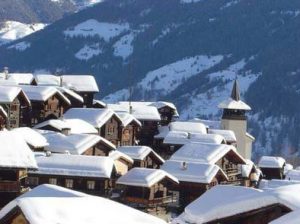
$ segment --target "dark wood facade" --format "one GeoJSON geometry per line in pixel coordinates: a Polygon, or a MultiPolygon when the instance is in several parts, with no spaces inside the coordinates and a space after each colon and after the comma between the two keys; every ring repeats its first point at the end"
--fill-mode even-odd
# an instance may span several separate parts
{"type": "Polygon", "coordinates": [[[164,126],[166,126],[170,124],[174,119],[175,113],[176,112],[173,108],[166,106],[159,108],[158,111],[161,116],[161,120],[160,124],[164,126]]]}
{"type": "Polygon", "coordinates": [[[140,145],[143,145],[153,147],[154,145],[154,137],[157,133],[158,135],[158,128],[159,122],[157,121],[141,121],[142,125],[138,134],[139,135],[137,135],[140,142],[140,145]]]}
{"type": "Polygon", "coordinates": [[[52,119],[56,119],[62,116],[65,110],[69,107],[69,103],[64,100],[60,95],[56,94],[55,94],[45,101],[31,101],[32,105],[32,109],[30,113],[30,117],[31,117],[30,121],[30,125],[33,126],[46,120],[52,119]]]}
{"type": "Polygon", "coordinates": [[[136,145],[136,143],[138,140],[138,133],[140,129],[140,126],[134,122],[131,123],[125,127],[122,126],[120,127],[121,131],[121,141],[120,145],[123,146],[129,146],[136,145]]]}
{"type": "Polygon", "coordinates": [[[94,96],[95,92],[82,92],[74,91],[78,94],[83,97],[84,102],[83,103],[83,107],[92,108],[93,108],[93,104],[94,96]]]}
{"type": "Polygon", "coordinates": [[[121,128],[122,124],[120,120],[116,117],[118,116],[113,115],[101,128],[99,132],[100,136],[108,140],[114,144],[116,146],[120,146],[121,142],[121,135],[122,137],[121,128]]]}
{"type": "Polygon", "coordinates": [[[25,186],[25,179],[27,176],[27,169],[0,168],[0,208],[4,207],[4,206],[12,200],[19,196],[20,194],[24,193],[27,189],[25,186]]]}
{"type": "Polygon", "coordinates": [[[261,170],[263,174],[263,178],[268,180],[275,179],[283,179],[285,178],[284,171],[284,166],[281,168],[266,168],[260,167],[261,170]]]}

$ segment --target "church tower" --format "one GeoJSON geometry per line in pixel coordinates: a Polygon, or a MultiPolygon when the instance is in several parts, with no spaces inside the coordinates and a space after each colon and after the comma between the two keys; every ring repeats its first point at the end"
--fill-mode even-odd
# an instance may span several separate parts
{"type": "Polygon", "coordinates": [[[252,149],[252,144],[255,139],[247,132],[247,119],[246,112],[251,110],[251,107],[249,106],[240,99],[240,93],[239,86],[237,80],[235,80],[230,98],[226,100],[219,104],[219,108],[223,109],[223,113],[221,123],[221,128],[227,130],[231,130],[235,133],[237,140],[237,149],[240,154],[246,159],[251,159],[252,149]]]}

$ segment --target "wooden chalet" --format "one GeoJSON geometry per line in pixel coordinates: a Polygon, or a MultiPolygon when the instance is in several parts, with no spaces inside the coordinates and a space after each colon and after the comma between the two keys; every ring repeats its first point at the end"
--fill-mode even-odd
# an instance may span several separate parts
{"type": "Polygon", "coordinates": [[[179,199],[177,200],[180,202],[180,206],[184,208],[188,204],[196,199],[208,190],[217,185],[224,182],[228,181],[227,175],[216,165],[212,164],[200,163],[189,162],[179,161],[174,161],[168,160],[162,165],[161,169],[172,175],[178,179],[179,183],[178,185],[174,185],[170,190],[176,191],[179,199]]]}
{"type": "Polygon", "coordinates": [[[284,179],[284,168],[286,163],[285,159],[281,157],[263,156],[259,161],[258,166],[261,170],[263,174],[264,179],[269,179],[267,180],[274,179],[284,179]]]}
{"type": "Polygon", "coordinates": [[[166,172],[161,170],[144,168],[133,168],[126,174],[121,177],[116,181],[117,187],[122,190],[121,200],[125,203],[133,207],[138,207],[147,208],[161,206],[165,206],[173,202],[173,195],[169,192],[169,188],[173,185],[178,185],[178,180],[174,177],[166,172]]]}
{"type": "Polygon", "coordinates": [[[246,224],[254,223],[257,224],[268,224],[272,221],[294,210],[299,209],[299,195],[295,192],[299,192],[299,185],[290,185],[275,189],[272,191],[264,191],[251,188],[237,186],[223,185],[218,185],[205,193],[196,200],[187,206],[182,214],[171,223],[173,224],[186,223],[229,224],[233,223],[246,224]]]}
{"type": "Polygon", "coordinates": [[[127,146],[136,145],[138,142],[138,134],[141,128],[141,122],[137,120],[134,116],[126,112],[116,112],[116,113],[120,118],[122,122],[122,124],[120,128],[121,136],[120,146],[127,146]]]}
{"type": "Polygon", "coordinates": [[[188,162],[192,162],[205,163],[218,165],[227,176],[229,180],[221,183],[227,184],[242,185],[244,182],[241,176],[241,171],[240,166],[246,164],[246,162],[239,154],[236,150],[234,146],[230,146],[225,144],[218,144],[196,143],[188,143],[182,147],[171,156],[170,160],[183,161],[188,162]]]}
{"type": "Polygon", "coordinates": [[[65,97],[69,99],[70,103],[69,107],[67,108],[80,108],[84,107],[84,100],[82,96],[72,90],[69,89],[65,87],[57,87],[57,88],[65,97]]]}
{"type": "Polygon", "coordinates": [[[27,176],[27,171],[31,169],[37,169],[37,165],[34,156],[32,152],[24,140],[19,134],[12,132],[7,131],[5,132],[0,132],[0,140],[1,144],[0,157],[0,209],[9,202],[28,190],[25,186],[25,179],[27,176]]]}
{"type": "Polygon", "coordinates": [[[111,151],[108,156],[113,159],[117,174],[119,175],[123,175],[125,174],[133,167],[134,161],[132,158],[125,154],[119,151],[115,150],[113,151],[111,151]]]}
{"type": "Polygon", "coordinates": [[[28,187],[35,187],[41,184],[51,184],[60,186],[91,194],[95,195],[108,196],[114,185],[117,175],[113,160],[109,157],[93,156],[71,155],[65,154],[43,153],[36,153],[35,157],[39,168],[35,171],[30,171],[26,182],[28,187]]]}
{"type": "Polygon", "coordinates": [[[65,110],[70,106],[70,102],[57,88],[48,86],[25,86],[25,85],[21,87],[30,100],[32,106],[30,114],[30,122],[26,126],[33,126],[39,123],[49,119],[56,119],[62,116],[65,110]]]}
{"type": "Polygon", "coordinates": [[[94,76],[88,75],[62,75],[61,78],[62,83],[61,85],[74,91],[80,95],[83,99],[84,103],[83,102],[83,106],[88,108],[92,108],[93,106],[94,95],[99,92],[99,89],[94,76]]]}
{"type": "Polygon", "coordinates": [[[117,148],[109,141],[97,135],[93,134],[68,134],[66,135],[58,132],[48,131],[39,131],[46,139],[49,145],[45,147],[45,150],[53,153],[57,153],[66,154],[64,153],[75,155],[81,155],[102,156],[108,156],[110,152],[117,148]]]}
{"type": "Polygon", "coordinates": [[[173,103],[161,101],[157,101],[159,102],[153,102],[149,104],[149,106],[153,106],[157,108],[159,113],[161,117],[161,122],[159,123],[163,126],[167,126],[168,125],[179,117],[179,115],[176,107],[173,103]]]}
{"type": "Polygon", "coordinates": [[[94,196],[57,186],[53,185],[45,184],[35,188],[14,200],[2,210],[0,212],[0,223],[7,224],[33,224],[56,223],[67,224],[71,223],[90,224],[98,224],[100,218],[102,223],[106,223],[117,224],[121,223],[136,224],[167,224],[164,220],[129,207],[105,198],[94,196]]]}
{"type": "MultiPolygon", "coordinates": [[[[1,86],[0,95],[0,106],[4,109],[1,113],[2,117],[5,116],[5,112],[7,114],[7,118],[5,122],[6,128],[10,129],[11,128],[15,128],[26,125],[29,119],[30,108],[31,104],[30,101],[27,96],[22,90],[20,87],[10,86],[1,86]]],[[[3,126],[3,122],[1,122],[2,124],[3,126]]]]}
{"type": "Polygon", "coordinates": [[[133,167],[147,168],[151,168],[158,169],[164,163],[164,159],[159,156],[154,150],[147,146],[122,146],[117,148],[117,150],[127,155],[133,159],[134,163],[133,167]]]}
{"type": "Polygon", "coordinates": [[[97,129],[100,136],[108,140],[114,144],[115,146],[119,146],[121,141],[121,131],[122,121],[121,119],[116,113],[109,109],[84,108],[71,108],[64,114],[64,118],[67,119],[80,119],[87,122],[97,129]]]}

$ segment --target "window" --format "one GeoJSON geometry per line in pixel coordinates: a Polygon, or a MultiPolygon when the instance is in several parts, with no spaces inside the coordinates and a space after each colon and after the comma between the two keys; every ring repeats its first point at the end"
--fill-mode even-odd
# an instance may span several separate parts
{"type": "Polygon", "coordinates": [[[95,188],[95,181],[87,181],[87,189],[92,190],[96,189],[95,188]]]}
{"type": "Polygon", "coordinates": [[[13,105],[15,104],[11,105],[11,109],[10,107],[11,111],[17,111],[18,107],[18,105],[13,105]]]}
{"type": "Polygon", "coordinates": [[[57,179],[55,178],[49,178],[49,184],[56,185],[57,185],[57,179]]]}
{"type": "Polygon", "coordinates": [[[28,185],[35,186],[37,186],[39,182],[39,181],[38,177],[27,177],[26,181],[28,185]]]}
{"type": "Polygon", "coordinates": [[[107,130],[108,134],[107,132],[108,135],[113,135],[115,130],[115,129],[113,125],[109,125],[107,130]]]}
{"type": "Polygon", "coordinates": [[[66,179],[65,182],[65,187],[69,188],[73,188],[73,180],[71,179],[66,179]]]}

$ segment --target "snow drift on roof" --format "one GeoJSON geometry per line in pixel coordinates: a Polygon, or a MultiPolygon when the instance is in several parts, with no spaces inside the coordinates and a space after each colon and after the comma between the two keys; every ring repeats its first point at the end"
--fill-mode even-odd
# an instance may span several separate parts
{"type": "Polygon", "coordinates": [[[242,100],[236,101],[231,98],[228,99],[220,103],[218,106],[220,109],[229,109],[246,110],[251,110],[251,107],[242,101],[240,101],[242,100]]]}
{"type": "Polygon", "coordinates": [[[116,183],[119,184],[132,186],[149,187],[150,187],[162,180],[162,179],[167,178],[171,179],[173,182],[178,183],[178,182],[177,178],[162,170],[145,168],[133,168],[124,175],[118,179],[116,183]]]}
{"type": "Polygon", "coordinates": [[[0,219],[2,218],[13,209],[18,206],[21,210],[28,222],[34,224],[40,223],[47,224],[59,223],[62,224],[68,224],[72,223],[77,224],[82,224],[86,223],[91,224],[99,224],[99,217],[101,217],[101,223],[106,224],[118,224],[122,223],[127,224],[167,224],[163,220],[129,207],[113,201],[99,197],[93,196],[56,186],[50,185],[41,185],[24,194],[11,202],[0,211],[0,219]]]}
{"type": "Polygon", "coordinates": [[[21,128],[16,128],[11,130],[11,132],[15,132],[22,136],[27,143],[28,144],[33,147],[36,148],[42,148],[49,145],[46,138],[41,134],[33,129],[26,127],[19,127],[21,128]]]}
{"type": "Polygon", "coordinates": [[[164,159],[159,156],[153,149],[147,146],[120,146],[122,147],[118,147],[117,150],[131,157],[132,159],[137,160],[143,160],[151,153],[153,153],[155,157],[163,163],[164,163],[164,159]]]}
{"type": "Polygon", "coordinates": [[[98,86],[96,82],[95,77],[90,75],[63,75],[62,78],[62,86],[66,87],[73,90],[77,92],[99,92],[98,86]]]}
{"type": "Polygon", "coordinates": [[[204,124],[197,122],[183,122],[177,121],[175,122],[171,122],[169,125],[171,131],[179,131],[193,133],[199,133],[206,134],[207,132],[206,126],[204,124]]]}
{"type": "Polygon", "coordinates": [[[31,73],[9,73],[8,76],[8,80],[12,80],[16,82],[21,85],[23,84],[28,85],[30,85],[32,82],[34,78],[33,74],[31,73]]]}
{"type": "Polygon", "coordinates": [[[283,167],[285,163],[285,159],[281,157],[264,156],[263,155],[259,161],[258,166],[262,168],[281,168],[283,167]]]}
{"type": "Polygon", "coordinates": [[[208,129],[208,133],[213,134],[218,134],[224,137],[227,143],[228,142],[236,142],[237,140],[234,132],[230,130],[213,129],[208,129]]]}
{"type": "Polygon", "coordinates": [[[1,86],[0,89],[0,102],[3,103],[9,103],[13,102],[14,99],[21,93],[23,93],[28,104],[30,104],[30,101],[20,87],[12,86],[1,86]]]}
{"type": "Polygon", "coordinates": [[[134,161],[131,157],[120,151],[116,150],[113,151],[112,150],[109,154],[109,157],[113,159],[114,160],[118,160],[122,158],[123,159],[127,161],[132,164],[134,163],[134,161]]]}

